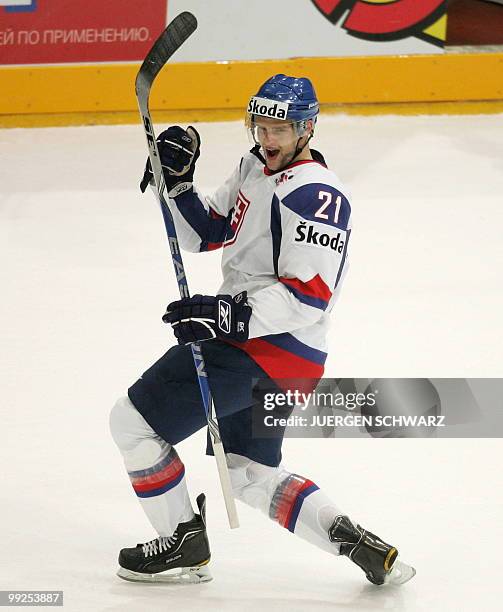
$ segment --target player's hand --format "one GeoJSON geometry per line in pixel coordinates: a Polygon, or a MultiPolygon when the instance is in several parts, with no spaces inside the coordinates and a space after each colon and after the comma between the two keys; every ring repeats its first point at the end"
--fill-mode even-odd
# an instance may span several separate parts
{"type": "Polygon", "coordinates": [[[248,327],[252,310],[247,301],[247,292],[244,291],[233,297],[229,295],[205,296],[199,294],[170,303],[162,319],[166,323],[171,324],[175,335],[179,344],[188,344],[198,341],[213,339],[217,337],[243,342],[247,341],[249,332],[248,327]]]}
{"type": "MultiPolygon", "coordinates": [[[[168,191],[179,183],[192,183],[196,162],[200,155],[200,138],[198,132],[194,127],[190,126],[185,130],[179,126],[172,126],[160,134],[157,139],[157,143],[161,164],[163,168],[164,176],[168,191]]],[[[143,178],[140,184],[141,191],[144,192],[146,188],[153,178],[150,160],[148,158],[143,178]]]]}

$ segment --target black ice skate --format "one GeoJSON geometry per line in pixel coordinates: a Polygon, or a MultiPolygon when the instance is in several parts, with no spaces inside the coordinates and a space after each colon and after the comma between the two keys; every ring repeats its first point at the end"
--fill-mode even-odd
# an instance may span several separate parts
{"type": "Polygon", "coordinates": [[[200,512],[191,521],[179,524],[172,537],[160,537],[144,544],[139,544],[134,548],[126,548],[121,550],[119,556],[119,563],[120,567],[117,574],[120,578],[131,581],[153,582],[190,583],[206,582],[212,579],[207,565],[210,559],[210,550],[206,530],[205,503],[205,494],[200,494],[196,500],[200,512]]]}
{"type": "Polygon", "coordinates": [[[412,578],[416,574],[415,569],[398,560],[398,550],[394,547],[387,544],[370,532],[365,530],[359,525],[354,525],[347,516],[337,516],[328,533],[331,541],[340,544],[340,554],[347,556],[364,571],[368,580],[374,584],[381,585],[386,583],[397,584],[403,584],[412,578]]]}

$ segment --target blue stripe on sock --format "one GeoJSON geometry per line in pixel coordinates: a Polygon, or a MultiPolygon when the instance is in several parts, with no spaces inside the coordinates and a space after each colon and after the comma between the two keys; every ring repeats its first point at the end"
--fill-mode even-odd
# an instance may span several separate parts
{"type": "Polygon", "coordinates": [[[315,483],[309,487],[305,489],[298,494],[294,504],[289,523],[287,527],[289,531],[294,532],[298,516],[305,498],[315,491],[320,489],[315,483]]]}

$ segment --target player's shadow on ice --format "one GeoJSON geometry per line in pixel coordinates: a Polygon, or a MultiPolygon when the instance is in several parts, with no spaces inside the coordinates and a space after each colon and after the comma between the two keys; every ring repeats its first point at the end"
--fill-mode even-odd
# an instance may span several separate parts
{"type": "Polygon", "coordinates": [[[383,609],[388,610],[407,610],[406,595],[407,589],[389,585],[378,587],[355,580],[349,583],[341,578],[340,582],[332,579],[330,590],[328,582],[323,587],[323,599],[319,598],[320,592],[316,584],[304,585],[306,598],[300,598],[295,595],[300,585],[292,584],[293,593],[284,592],[275,597],[259,596],[250,596],[249,589],[250,584],[244,583],[245,592],[239,597],[239,585],[235,585],[236,589],[233,594],[219,588],[216,580],[208,583],[196,585],[184,584],[178,585],[129,583],[114,585],[109,591],[109,595],[118,599],[118,604],[100,608],[105,612],[125,612],[142,609],[149,610],[158,603],[164,606],[168,600],[171,607],[179,606],[183,610],[201,609],[203,604],[205,612],[256,612],[260,610],[267,612],[305,612],[340,609],[367,612],[383,609]],[[327,594],[332,590],[332,595],[327,594]]]}

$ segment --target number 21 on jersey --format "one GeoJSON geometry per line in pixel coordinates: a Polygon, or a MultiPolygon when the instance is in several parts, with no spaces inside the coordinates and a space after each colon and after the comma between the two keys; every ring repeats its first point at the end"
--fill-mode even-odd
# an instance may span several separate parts
{"type": "MultiPolygon", "coordinates": [[[[322,204],[315,214],[315,217],[326,220],[329,220],[329,216],[328,212],[326,212],[332,202],[332,193],[325,191],[319,191],[318,199],[323,200],[322,204]]],[[[340,210],[342,201],[341,195],[338,195],[335,201],[335,210],[333,218],[333,223],[336,224],[338,223],[340,210]]]]}

